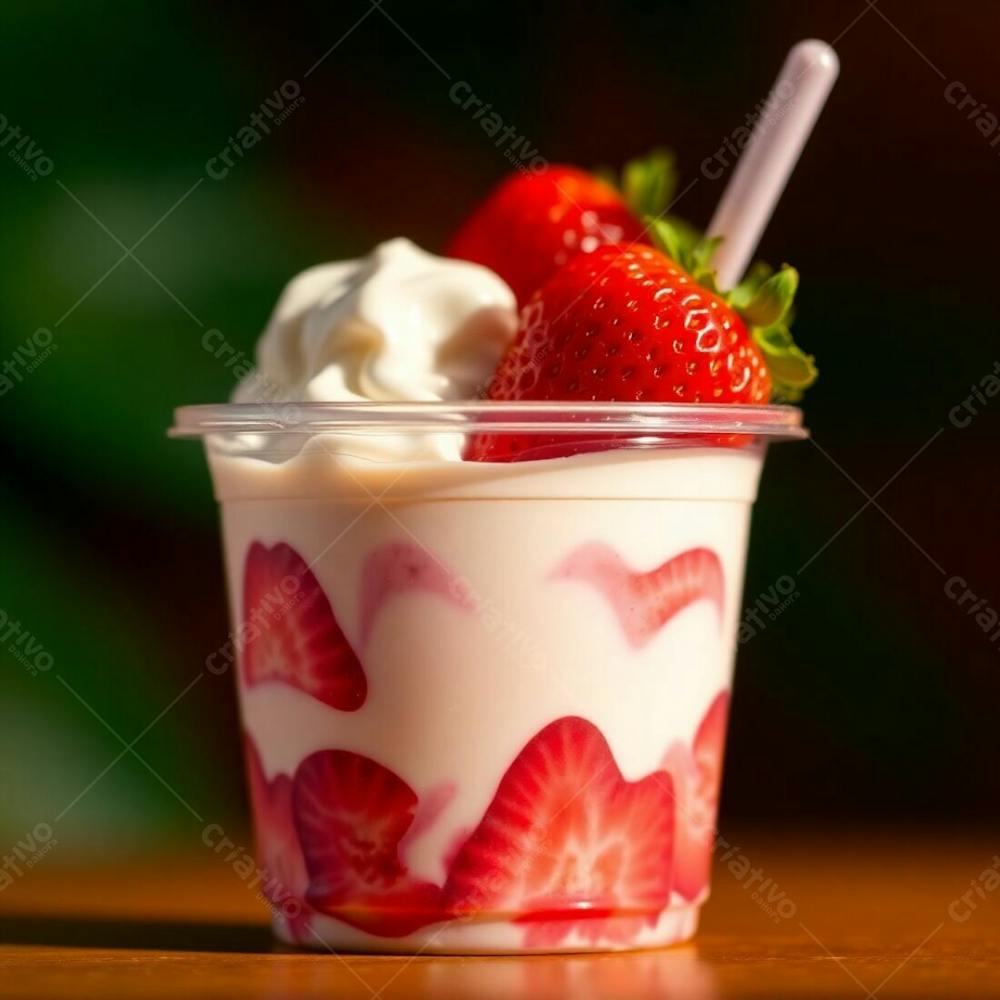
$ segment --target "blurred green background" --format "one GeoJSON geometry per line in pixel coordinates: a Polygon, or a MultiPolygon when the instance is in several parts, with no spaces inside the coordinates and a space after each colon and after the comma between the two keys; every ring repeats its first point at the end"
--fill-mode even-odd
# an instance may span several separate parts
{"type": "Polygon", "coordinates": [[[954,574],[997,607],[998,400],[960,430],[948,417],[998,359],[994,315],[997,148],[949,93],[999,105],[993,49],[1000,25],[998,4],[882,0],[877,10],[858,2],[511,4],[294,3],[253,11],[234,3],[7,2],[0,9],[0,186],[4,249],[0,280],[0,403],[7,447],[0,487],[0,665],[0,852],[41,822],[56,823],[60,858],[101,850],[147,851],[179,838],[197,850],[195,813],[225,824],[242,825],[244,806],[232,678],[207,675],[188,687],[228,631],[215,506],[199,446],[164,438],[175,405],[227,399],[234,376],[201,345],[208,328],[248,354],[285,280],[312,262],[365,253],[376,241],[402,233],[436,249],[468,208],[510,165],[447,92],[463,79],[554,162],[615,163],[663,142],[676,148],[686,178],[701,177],[676,210],[704,225],[722,189],[698,170],[765,95],[788,46],[808,35],[836,41],[843,76],[764,241],[763,256],[795,263],[803,273],[797,339],[819,357],[823,376],[805,406],[816,441],[773,452],[754,522],[746,605],[788,573],[800,597],[740,650],[722,823],[780,820],[816,823],[989,820],[997,797],[999,651],[943,590],[954,574]],[[205,166],[281,85],[301,93],[294,110],[218,180],[205,166]]]}

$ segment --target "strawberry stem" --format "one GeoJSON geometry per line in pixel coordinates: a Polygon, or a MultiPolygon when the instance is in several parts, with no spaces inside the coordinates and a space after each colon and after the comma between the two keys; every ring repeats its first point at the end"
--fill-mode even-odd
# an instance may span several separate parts
{"type": "Polygon", "coordinates": [[[677,185],[676,156],[669,150],[659,147],[646,156],[628,161],[622,171],[621,189],[629,208],[638,219],[648,215],[658,216],[666,210],[674,196],[677,185]]]}
{"type": "Polygon", "coordinates": [[[645,156],[627,161],[619,176],[611,167],[600,167],[592,171],[597,176],[620,192],[632,214],[637,218],[661,215],[671,203],[677,189],[677,178],[676,161],[673,152],[665,148],[657,148],[645,156]]]}
{"type": "Polygon", "coordinates": [[[662,219],[647,218],[654,244],[687,271],[695,281],[727,302],[747,324],[751,338],[762,353],[772,379],[772,399],[776,402],[797,402],[817,378],[818,371],[813,357],[802,351],[795,343],[789,328],[792,320],[792,305],[800,281],[795,268],[785,263],[777,273],[767,264],[759,261],[752,265],[744,279],[729,292],[721,293],[717,286],[712,258],[721,241],[719,237],[707,238],[695,228],[680,220],[670,217],[662,219]]]}

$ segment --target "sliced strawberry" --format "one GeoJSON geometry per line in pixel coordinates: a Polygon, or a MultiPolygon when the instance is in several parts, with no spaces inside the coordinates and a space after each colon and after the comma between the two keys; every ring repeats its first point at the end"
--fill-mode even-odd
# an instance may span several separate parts
{"type": "Polygon", "coordinates": [[[594,725],[579,717],[564,717],[548,725],[525,746],[506,772],[483,819],[454,857],[444,889],[445,908],[452,914],[511,918],[535,926],[531,946],[554,946],[574,929],[595,940],[607,934],[609,917],[625,918],[637,928],[645,921],[652,924],[669,900],[673,856],[674,798],[670,777],[660,770],[636,782],[625,781],[602,734],[594,725]]]}
{"type": "Polygon", "coordinates": [[[244,571],[243,614],[241,630],[243,676],[248,687],[271,679],[285,682],[338,709],[352,712],[361,706],[367,694],[367,681],[361,664],[339,626],[327,596],[303,558],[290,545],[279,543],[270,548],[255,540],[247,554],[244,571]]]}
{"type": "Polygon", "coordinates": [[[308,882],[304,859],[295,828],[292,813],[292,780],[287,774],[278,774],[268,783],[253,739],[246,733],[244,739],[246,765],[254,825],[258,864],[261,868],[261,890],[275,910],[283,915],[293,937],[299,941],[306,941],[310,910],[304,898],[308,882]]]}
{"type": "Polygon", "coordinates": [[[575,550],[555,571],[555,577],[580,580],[593,586],[606,598],[619,621],[629,643],[635,648],[642,648],[673,617],[689,605],[704,599],[713,603],[722,619],[724,595],[724,577],[720,559],[713,550],[702,547],[687,550],[674,556],[655,568],[645,572],[632,571],[617,552],[605,543],[592,541],[575,550]]]}
{"type": "Polygon", "coordinates": [[[707,889],[716,834],[716,819],[721,777],[726,726],[730,696],[728,691],[722,691],[714,700],[698,728],[691,752],[680,742],[671,747],[666,756],[663,767],[672,775],[677,799],[677,833],[673,889],[693,901],[707,889]]]}
{"type": "Polygon", "coordinates": [[[394,595],[411,590],[423,590],[437,595],[459,608],[467,610],[474,606],[467,587],[438,559],[422,546],[402,541],[389,542],[367,556],[361,575],[361,596],[360,629],[362,646],[367,642],[379,611],[394,595]]]}
{"type": "Polygon", "coordinates": [[[307,899],[318,910],[369,933],[389,937],[404,936],[426,924],[441,919],[440,887],[411,877],[400,855],[400,843],[413,822],[419,800],[410,787],[390,770],[368,758],[348,751],[324,750],[312,754],[299,765],[294,780],[293,798],[295,821],[302,846],[309,880],[307,899]]]}

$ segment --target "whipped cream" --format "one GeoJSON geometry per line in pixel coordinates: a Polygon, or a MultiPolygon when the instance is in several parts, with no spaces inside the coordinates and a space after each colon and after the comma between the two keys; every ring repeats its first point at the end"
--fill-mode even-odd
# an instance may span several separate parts
{"type": "MultiPolygon", "coordinates": [[[[315,266],[299,274],[286,286],[257,347],[257,369],[240,382],[234,394],[234,402],[281,401],[442,401],[475,399],[492,374],[518,323],[514,293],[496,274],[483,266],[428,254],[406,239],[398,238],[379,245],[365,258],[315,266]]],[[[426,435],[404,442],[402,437],[368,437],[355,454],[398,457],[459,458],[462,441],[455,435],[426,435]]]]}

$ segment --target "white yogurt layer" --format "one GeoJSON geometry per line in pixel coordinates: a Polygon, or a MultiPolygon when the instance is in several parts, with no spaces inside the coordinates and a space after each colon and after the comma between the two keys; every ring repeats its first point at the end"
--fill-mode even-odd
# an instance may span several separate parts
{"type": "Polygon", "coordinates": [[[458,789],[438,821],[409,845],[408,862],[417,876],[440,882],[448,849],[484,812],[502,774],[525,743],[546,724],[565,715],[581,716],[599,727],[625,777],[635,781],[659,767],[668,747],[679,740],[689,746],[700,720],[719,691],[729,687],[738,625],[749,514],[762,466],[759,450],[718,448],[618,451],[507,465],[437,461],[406,466],[338,458],[309,447],[283,462],[213,455],[212,468],[221,500],[234,622],[239,622],[244,558],[252,542],[290,544],[308,564],[328,597],[344,634],[362,656],[370,686],[367,700],[358,712],[343,713],[283,684],[239,685],[244,726],[256,742],[266,774],[292,773],[315,750],[340,747],[368,756],[393,770],[422,797],[442,786],[458,789]],[[710,603],[702,601],[683,611],[640,650],[630,646],[606,601],[592,590],[552,576],[568,554],[594,541],[608,545],[635,571],[645,571],[688,549],[705,547],[717,554],[725,578],[722,621],[710,603]],[[390,602],[366,642],[361,637],[360,581],[367,555],[390,543],[414,544],[452,574],[472,596],[472,612],[423,589],[409,591],[390,602]]]}

